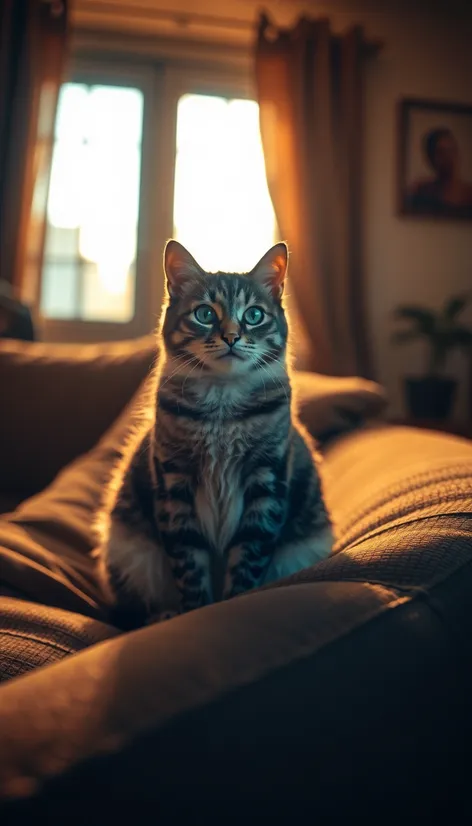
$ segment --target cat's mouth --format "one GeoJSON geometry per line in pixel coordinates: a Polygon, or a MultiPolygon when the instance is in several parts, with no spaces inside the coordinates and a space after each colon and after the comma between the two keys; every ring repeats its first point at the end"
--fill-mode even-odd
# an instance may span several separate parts
{"type": "Polygon", "coordinates": [[[217,358],[217,360],[228,359],[235,359],[243,361],[245,360],[243,356],[236,352],[232,350],[229,350],[217,358]]]}

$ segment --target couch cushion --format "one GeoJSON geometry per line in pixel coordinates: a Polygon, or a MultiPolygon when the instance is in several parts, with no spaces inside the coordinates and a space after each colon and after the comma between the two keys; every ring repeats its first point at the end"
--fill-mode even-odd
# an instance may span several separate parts
{"type": "Polygon", "coordinates": [[[117,635],[118,631],[110,626],[70,612],[33,604],[17,599],[0,597],[0,682],[17,676],[38,667],[56,662],[91,645],[117,635]]]}
{"type": "Polygon", "coordinates": [[[294,389],[300,418],[312,435],[323,443],[341,433],[355,429],[365,422],[377,418],[387,405],[387,400],[383,388],[375,382],[359,377],[334,377],[301,371],[294,371],[294,389]]]}
{"type": "Polygon", "coordinates": [[[93,447],[122,411],[147,375],[156,355],[155,337],[146,337],[138,340],[94,345],[59,345],[1,340],[0,345],[0,387],[4,390],[0,407],[1,450],[0,455],[0,493],[26,497],[41,490],[52,481],[58,472],[73,460],[93,447]]]}
{"type": "Polygon", "coordinates": [[[429,589],[472,561],[472,442],[443,434],[402,427],[386,427],[378,426],[341,438],[327,453],[324,472],[326,498],[334,520],[336,542],[333,555],[312,568],[295,575],[291,581],[353,581],[379,583],[389,587],[409,589],[429,589]]]}
{"type": "Polygon", "coordinates": [[[102,499],[102,494],[112,469],[121,455],[128,431],[148,411],[144,401],[149,388],[145,382],[111,428],[91,451],[67,466],[43,492],[24,501],[14,512],[0,518],[0,587],[13,588],[27,599],[77,612],[99,619],[104,616],[101,604],[101,593],[95,578],[95,564],[90,554],[96,543],[94,520],[102,499]]]}
{"type": "Polygon", "coordinates": [[[335,516],[338,551],[354,546],[361,540],[374,537],[396,525],[404,525],[429,517],[468,514],[472,513],[472,441],[441,433],[413,428],[375,425],[351,434],[336,442],[327,453],[324,473],[326,496],[335,516]]]}

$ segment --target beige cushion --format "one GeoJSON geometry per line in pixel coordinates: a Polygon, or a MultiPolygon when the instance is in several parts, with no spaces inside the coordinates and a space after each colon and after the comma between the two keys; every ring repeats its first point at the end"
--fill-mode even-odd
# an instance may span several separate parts
{"type": "Polygon", "coordinates": [[[300,371],[296,371],[295,392],[298,403],[300,418],[311,433],[320,439],[326,436],[339,433],[361,424],[367,420],[378,416],[385,409],[387,402],[385,394],[380,384],[358,377],[334,377],[300,371]]]}
{"type": "Polygon", "coordinates": [[[30,343],[5,340],[0,343],[0,385],[1,391],[0,414],[0,493],[12,496],[18,493],[25,497],[41,490],[52,481],[58,472],[74,459],[92,448],[121,412],[148,373],[155,357],[156,349],[154,336],[131,341],[91,345],[30,343]]]}
{"type": "Polygon", "coordinates": [[[20,599],[0,596],[0,682],[13,678],[33,669],[54,663],[85,648],[117,635],[118,631],[111,626],[83,616],[79,613],[66,611],[24,601],[20,599]]]}
{"type": "Polygon", "coordinates": [[[142,408],[143,387],[139,389],[117,420],[93,449],[64,468],[44,491],[24,501],[13,513],[0,517],[0,588],[13,589],[26,598],[49,605],[60,607],[99,619],[103,617],[100,605],[101,595],[96,581],[94,561],[89,554],[96,545],[95,518],[112,469],[120,457],[129,430],[142,408]]]}

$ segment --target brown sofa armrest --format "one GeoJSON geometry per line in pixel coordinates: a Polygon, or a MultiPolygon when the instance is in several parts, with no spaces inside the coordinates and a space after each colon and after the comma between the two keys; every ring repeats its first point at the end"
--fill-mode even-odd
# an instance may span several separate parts
{"type": "MultiPolygon", "coordinates": [[[[360,583],[312,583],[251,594],[101,644],[55,665],[0,687],[0,785],[4,816],[19,822],[116,824],[128,815],[143,823],[197,823],[293,822],[358,822],[361,814],[378,817],[380,806],[400,804],[414,823],[439,810],[440,794],[448,796],[448,823],[465,800],[458,783],[456,740],[471,721],[459,640],[422,597],[401,596],[387,589],[360,583]]],[[[470,570],[467,589],[453,601],[456,606],[471,597],[470,570]]],[[[464,589],[464,574],[458,587],[464,589]]]]}

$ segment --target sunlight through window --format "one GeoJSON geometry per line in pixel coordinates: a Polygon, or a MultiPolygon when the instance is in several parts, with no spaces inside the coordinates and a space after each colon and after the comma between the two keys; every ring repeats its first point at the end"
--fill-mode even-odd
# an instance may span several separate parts
{"type": "Polygon", "coordinates": [[[42,282],[41,308],[45,317],[54,318],[125,322],[134,316],[135,266],[139,209],[139,196],[143,107],[143,93],[136,88],[68,83],[62,86],[59,102],[48,205],[48,220],[42,282]]]}
{"type": "Polygon", "coordinates": [[[276,221],[267,186],[259,126],[258,104],[253,100],[234,99],[198,94],[187,94],[180,99],[178,106],[174,214],[174,236],[187,247],[202,266],[209,271],[224,270],[237,272],[250,270],[264,253],[277,239],[276,221]]]}

